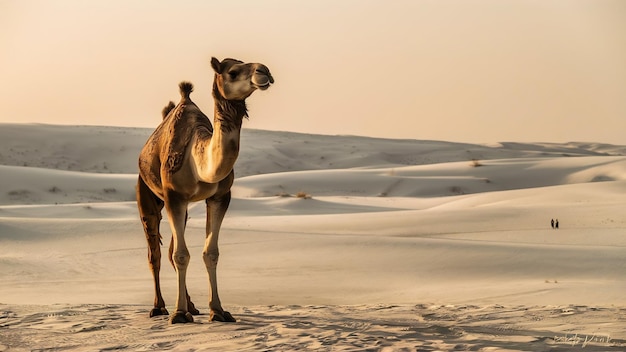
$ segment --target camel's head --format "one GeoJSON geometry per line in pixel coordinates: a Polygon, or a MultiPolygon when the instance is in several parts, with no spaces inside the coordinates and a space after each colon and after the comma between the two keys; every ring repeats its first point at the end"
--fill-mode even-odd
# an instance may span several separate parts
{"type": "Polygon", "coordinates": [[[244,100],[249,96],[257,89],[266,90],[274,81],[269,69],[264,65],[259,63],[244,63],[238,60],[228,58],[220,61],[213,56],[211,64],[215,72],[215,85],[224,99],[231,100],[244,100]]]}

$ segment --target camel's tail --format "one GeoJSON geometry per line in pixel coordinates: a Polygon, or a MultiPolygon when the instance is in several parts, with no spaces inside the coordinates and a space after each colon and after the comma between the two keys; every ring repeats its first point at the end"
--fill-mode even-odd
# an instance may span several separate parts
{"type": "Polygon", "coordinates": [[[162,111],[162,116],[164,120],[170,112],[175,108],[175,103],[171,101],[170,101],[167,106],[164,107],[162,111]]]}
{"type": "Polygon", "coordinates": [[[189,96],[190,94],[193,90],[193,84],[189,82],[184,81],[179,84],[180,93],[182,98],[185,99],[189,99],[189,96]]]}

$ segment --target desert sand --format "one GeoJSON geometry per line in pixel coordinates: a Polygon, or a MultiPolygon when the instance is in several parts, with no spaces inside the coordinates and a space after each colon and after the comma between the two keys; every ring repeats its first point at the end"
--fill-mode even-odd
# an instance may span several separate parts
{"type": "MultiPolygon", "coordinates": [[[[153,295],[146,245],[134,200],[138,152],[152,130],[141,128],[23,124],[1,124],[0,133],[0,351],[89,351],[93,350],[252,351],[453,351],[626,351],[626,233],[626,146],[591,143],[491,143],[482,145],[435,141],[378,139],[352,136],[327,136],[244,129],[231,206],[222,227],[219,272],[221,303],[239,320],[235,324],[208,322],[208,280],[200,254],[204,237],[204,203],[192,206],[186,235],[192,256],[188,276],[189,292],[202,313],[193,324],[169,325],[166,317],[149,318],[153,295]],[[550,228],[550,219],[559,219],[559,230],[550,228]]],[[[170,311],[175,301],[175,272],[164,259],[161,284],[170,311]]],[[[166,220],[161,227],[166,248],[171,234],[166,220]]]]}

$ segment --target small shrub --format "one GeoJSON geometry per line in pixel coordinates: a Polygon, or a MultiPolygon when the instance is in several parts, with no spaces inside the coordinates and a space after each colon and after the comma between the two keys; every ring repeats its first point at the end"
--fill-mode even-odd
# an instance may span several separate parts
{"type": "Polygon", "coordinates": [[[31,192],[27,190],[14,190],[8,192],[8,195],[14,197],[24,196],[28,196],[31,192]]]}
{"type": "Polygon", "coordinates": [[[484,165],[479,161],[481,160],[476,159],[472,159],[471,164],[472,167],[479,167],[484,165]]]}
{"type": "Polygon", "coordinates": [[[114,188],[105,188],[104,190],[103,188],[104,193],[108,194],[115,193],[118,191],[114,188]]]}
{"type": "Polygon", "coordinates": [[[58,187],[54,186],[48,190],[51,193],[57,193],[61,192],[61,191],[58,187]]]}
{"type": "Polygon", "coordinates": [[[449,188],[450,192],[455,194],[460,195],[465,194],[460,186],[453,186],[449,188]]]}
{"type": "Polygon", "coordinates": [[[312,198],[310,194],[309,196],[307,193],[301,191],[296,194],[297,199],[298,198],[303,199],[310,199],[312,198]]]}

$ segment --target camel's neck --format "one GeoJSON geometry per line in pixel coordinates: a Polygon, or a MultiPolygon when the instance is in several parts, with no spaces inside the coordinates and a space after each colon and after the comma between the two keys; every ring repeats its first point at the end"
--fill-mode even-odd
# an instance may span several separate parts
{"type": "Polygon", "coordinates": [[[195,159],[199,161],[197,169],[200,179],[204,182],[211,183],[215,183],[220,181],[230,174],[238,157],[240,142],[240,134],[243,118],[248,116],[245,101],[230,101],[222,98],[214,87],[215,110],[214,115],[214,130],[213,134],[209,140],[199,141],[199,145],[194,150],[195,159]]]}

